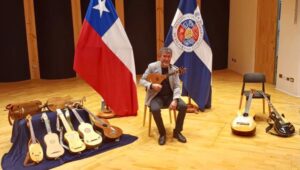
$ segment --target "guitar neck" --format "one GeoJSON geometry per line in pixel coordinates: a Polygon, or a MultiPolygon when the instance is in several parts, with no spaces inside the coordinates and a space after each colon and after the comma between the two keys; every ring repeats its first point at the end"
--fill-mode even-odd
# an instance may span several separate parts
{"type": "Polygon", "coordinates": [[[72,130],[64,115],[60,109],[57,109],[57,113],[63,124],[66,129],[67,132],[71,132],[72,130]]]}
{"type": "Polygon", "coordinates": [[[248,113],[249,113],[250,108],[253,96],[253,94],[254,93],[250,92],[246,105],[245,111],[243,112],[248,113]]]}
{"type": "Polygon", "coordinates": [[[79,122],[80,123],[84,123],[83,119],[81,117],[78,112],[77,112],[75,108],[73,108],[71,109],[75,116],[79,122]]]}
{"type": "Polygon", "coordinates": [[[52,133],[51,126],[50,127],[50,122],[47,115],[45,114],[47,113],[43,113],[42,116],[43,121],[44,121],[47,132],[48,133],[52,133]]]}
{"type": "Polygon", "coordinates": [[[261,91],[257,91],[262,95],[263,95],[263,96],[268,103],[268,104],[272,110],[273,110],[276,115],[277,113],[277,116],[281,116],[280,115],[276,109],[268,98],[265,94],[265,93],[261,91]]]}
{"type": "Polygon", "coordinates": [[[71,129],[74,130],[74,129],[71,119],[69,109],[66,109],[65,116],[68,123],[71,129]]]}
{"type": "Polygon", "coordinates": [[[32,143],[37,143],[35,135],[33,128],[32,122],[31,119],[32,118],[28,119],[28,125],[30,130],[31,140],[32,143]]]}
{"type": "Polygon", "coordinates": [[[176,70],[174,72],[168,73],[164,76],[166,76],[166,78],[176,74],[180,71],[176,70]]]}
{"type": "Polygon", "coordinates": [[[104,124],[108,126],[110,125],[104,122],[104,121],[100,119],[92,113],[87,109],[86,108],[82,106],[83,109],[89,113],[89,115],[91,115],[94,119],[98,121],[103,125],[104,124]]]}

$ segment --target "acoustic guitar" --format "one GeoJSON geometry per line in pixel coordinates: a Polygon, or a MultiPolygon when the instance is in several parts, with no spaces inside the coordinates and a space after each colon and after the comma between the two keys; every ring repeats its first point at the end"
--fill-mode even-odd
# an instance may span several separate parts
{"type": "Polygon", "coordinates": [[[295,133],[295,129],[292,123],[291,123],[285,118],[284,114],[280,114],[265,94],[265,93],[261,91],[256,91],[259,93],[264,96],[265,100],[267,101],[270,108],[271,108],[271,112],[269,116],[269,121],[274,121],[271,123],[272,122],[267,122],[271,125],[266,129],[266,132],[268,132],[274,135],[280,136],[283,137],[287,137],[291,136],[295,133]],[[273,127],[276,133],[276,134],[273,133],[269,131],[273,127]]]}
{"type": "Polygon", "coordinates": [[[89,111],[89,110],[82,106],[79,106],[83,109],[89,113],[89,115],[93,117],[94,121],[94,128],[98,130],[102,130],[105,137],[109,138],[110,139],[118,139],[123,134],[122,129],[121,129],[118,127],[110,125],[110,123],[105,119],[103,119],[99,118],[89,111]]]}
{"type": "Polygon", "coordinates": [[[45,124],[45,128],[46,126],[47,133],[44,137],[44,141],[46,145],[46,154],[47,158],[53,159],[57,159],[58,158],[64,154],[64,148],[60,145],[59,140],[59,138],[57,134],[56,133],[52,133],[51,126],[50,127],[50,122],[46,113],[43,113],[41,117],[42,120],[45,124]]]}
{"type": "Polygon", "coordinates": [[[86,145],[82,141],[80,138],[79,133],[76,131],[72,130],[70,126],[66,120],[66,119],[63,113],[60,109],[57,109],[57,113],[59,117],[62,122],[64,127],[65,127],[66,131],[64,135],[64,139],[68,144],[70,152],[75,153],[79,153],[84,150],[86,149],[86,145]]]}
{"type": "Polygon", "coordinates": [[[147,79],[146,77],[147,81],[148,81],[152,83],[161,84],[162,81],[171,76],[177,74],[181,74],[185,73],[186,69],[186,68],[181,67],[172,72],[167,74],[153,73],[148,74],[147,79]]]}
{"type": "Polygon", "coordinates": [[[239,110],[237,117],[232,121],[231,128],[233,133],[237,135],[246,136],[251,136],[255,134],[256,128],[256,124],[254,120],[253,116],[251,116],[249,112],[252,99],[253,95],[253,91],[251,91],[248,98],[245,109],[245,110],[242,114],[239,110]]]}
{"type": "Polygon", "coordinates": [[[84,143],[86,144],[88,148],[91,148],[99,146],[102,142],[102,136],[95,132],[92,125],[83,121],[83,120],[79,114],[76,110],[76,109],[70,106],[68,106],[72,111],[79,122],[78,130],[80,135],[83,139],[84,143]]]}
{"type": "Polygon", "coordinates": [[[32,119],[31,115],[26,115],[27,125],[30,131],[30,135],[31,137],[28,143],[29,157],[29,158],[32,162],[37,163],[41,162],[43,159],[44,154],[43,151],[42,147],[38,140],[36,139],[32,123],[31,119],[32,119]]]}

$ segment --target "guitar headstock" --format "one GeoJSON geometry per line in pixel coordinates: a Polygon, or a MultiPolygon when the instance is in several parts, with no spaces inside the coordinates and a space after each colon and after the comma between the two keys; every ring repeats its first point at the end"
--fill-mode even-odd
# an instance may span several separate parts
{"type": "Polygon", "coordinates": [[[180,75],[185,73],[187,69],[188,68],[183,67],[179,67],[176,71],[179,75],[180,73],[180,75]]]}
{"type": "Polygon", "coordinates": [[[26,120],[31,121],[32,117],[29,113],[26,117],[26,120]]]}
{"type": "Polygon", "coordinates": [[[46,112],[42,113],[41,119],[45,121],[48,120],[48,117],[46,113],[44,113],[46,112]]]}

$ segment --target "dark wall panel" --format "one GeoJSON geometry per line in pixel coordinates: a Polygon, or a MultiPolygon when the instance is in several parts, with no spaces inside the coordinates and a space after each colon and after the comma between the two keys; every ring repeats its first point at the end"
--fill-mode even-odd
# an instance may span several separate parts
{"type": "Polygon", "coordinates": [[[35,9],[36,25],[38,45],[38,49],[40,66],[41,78],[44,79],[55,79],[75,77],[75,73],[73,70],[74,48],[74,42],[72,20],[71,4],[71,0],[34,0],[35,9]]]}
{"type": "Polygon", "coordinates": [[[136,69],[137,74],[142,74],[145,70],[150,62],[156,61],[156,33],[155,28],[156,30],[155,11],[155,0],[130,0],[125,2],[124,6],[125,10],[125,19],[126,31],[130,41],[133,48],[135,61],[136,69]]]}
{"type": "Polygon", "coordinates": [[[0,22],[1,20],[0,34],[0,82],[5,82],[18,81],[23,80],[30,79],[30,73],[29,68],[27,47],[26,36],[26,32],[24,12],[23,1],[21,0],[2,0],[0,3],[0,22]]]}
{"type": "Polygon", "coordinates": [[[227,68],[228,64],[228,47],[229,15],[230,1],[228,0],[221,0],[223,1],[215,0],[202,0],[201,7],[201,11],[204,22],[209,39],[213,54],[213,68],[214,70],[223,69],[227,68]]]}
{"type": "Polygon", "coordinates": [[[87,9],[89,4],[90,0],[81,0],[81,12],[82,22],[84,20],[87,9]]]}
{"type": "Polygon", "coordinates": [[[174,17],[177,10],[178,5],[180,0],[164,0],[164,34],[166,39],[166,37],[168,32],[174,17]]]}

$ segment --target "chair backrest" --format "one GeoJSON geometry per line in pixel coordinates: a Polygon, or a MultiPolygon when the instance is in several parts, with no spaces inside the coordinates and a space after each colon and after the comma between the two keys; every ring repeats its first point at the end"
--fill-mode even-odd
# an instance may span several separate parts
{"type": "Polygon", "coordinates": [[[243,82],[250,83],[265,83],[265,75],[261,73],[248,73],[244,74],[243,78],[243,82]]]}
{"type": "Polygon", "coordinates": [[[262,83],[262,91],[265,92],[265,84],[264,86],[265,80],[266,82],[265,75],[262,73],[246,73],[245,75],[244,73],[243,80],[243,84],[241,92],[241,94],[243,94],[245,87],[245,83],[262,83]]]}

